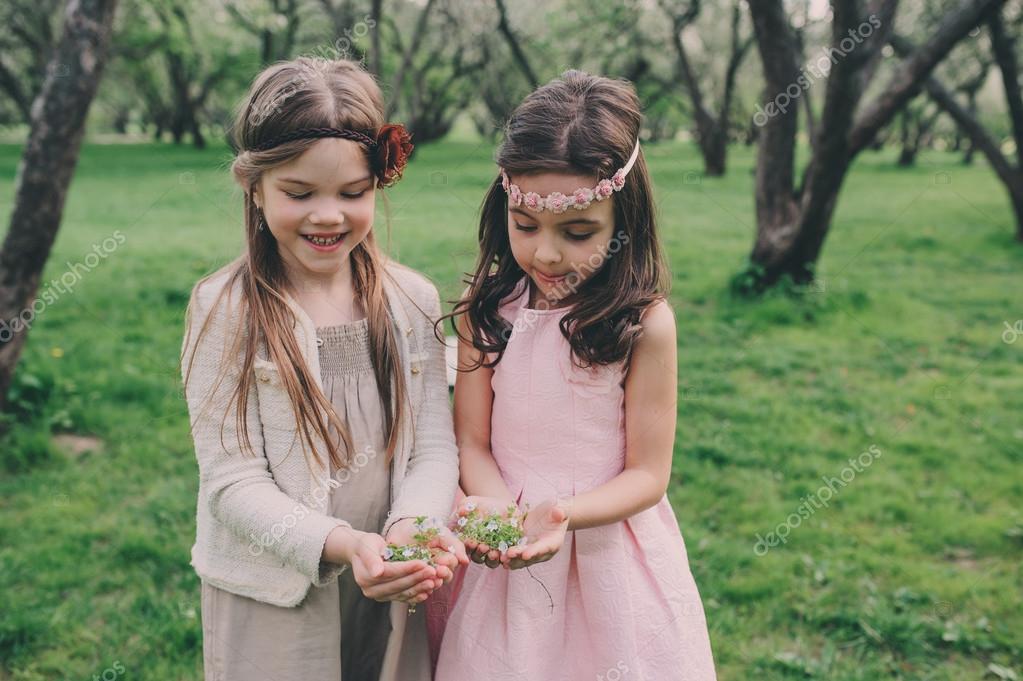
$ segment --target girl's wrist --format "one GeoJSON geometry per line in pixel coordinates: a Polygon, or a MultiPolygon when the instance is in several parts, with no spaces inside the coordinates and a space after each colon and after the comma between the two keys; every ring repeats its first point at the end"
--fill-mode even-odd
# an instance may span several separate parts
{"type": "Polygon", "coordinates": [[[339,564],[350,564],[354,558],[359,537],[362,533],[349,526],[339,525],[329,533],[325,542],[322,557],[323,561],[339,564]]]}
{"type": "Polygon", "coordinates": [[[573,515],[575,496],[571,496],[558,499],[558,506],[564,511],[566,518],[566,532],[574,530],[574,513],[573,515]]]}

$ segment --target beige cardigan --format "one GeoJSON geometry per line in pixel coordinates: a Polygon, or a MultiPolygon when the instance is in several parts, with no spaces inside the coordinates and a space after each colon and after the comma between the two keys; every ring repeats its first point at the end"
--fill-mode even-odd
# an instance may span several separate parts
{"type": "MultiPolygon", "coordinates": [[[[334,528],[348,523],[325,514],[331,488],[337,486],[323,466],[312,472],[296,435],[297,422],[275,364],[258,356],[254,365],[255,380],[248,396],[248,437],[257,456],[242,452],[236,437],[235,408],[226,408],[240,372],[241,357],[226,357],[226,344],[242,320],[236,306],[241,294],[237,288],[220,302],[199,345],[194,342],[214,302],[229,280],[230,268],[223,269],[193,291],[189,312],[189,331],[182,352],[183,373],[195,355],[186,393],[200,478],[197,508],[197,533],[191,563],[203,580],[227,591],[279,606],[294,606],[301,602],[311,585],[326,584],[348,566],[320,562],[325,539],[334,528]],[[215,379],[226,361],[227,376],[218,386],[215,379]]],[[[457,453],[448,398],[443,345],[434,338],[433,322],[441,313],[437,289],[421,275],[394,263],[386,264],[385,289],[399,339],[401,363],[411,405],[411,420],[406,415],[392,466],[391,509],[384,530],[399,518],[420,515],[446,517],[451,511],[458,478],[457,453]]],[[[294,332],[308,367],[322,389],[314,323],[292,297],[285,295],[297,321],[294,332]]]]}

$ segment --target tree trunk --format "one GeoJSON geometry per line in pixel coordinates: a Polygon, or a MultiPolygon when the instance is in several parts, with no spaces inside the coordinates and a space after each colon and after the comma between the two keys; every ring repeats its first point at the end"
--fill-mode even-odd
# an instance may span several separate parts
{"type": "Polygon", "coordinates": [[[787,18],[782,0],[758,0],[749,4],[766,82],[764,107],[756,113],[762,119],[756,183],[757,231],[749,269],[734,285],[745,293],[757,293],[787,277],[798,283],[812,281],[814,269],[827,235],[844,179],[855,156],[872,142],[880,130],[916,95],[934,68],[962,38],[1004,0],[968,0],[946,14],[928,42],[912,52],[896,68],[885,88],[857,116],[858,104],[877,65],[878,56],[893,27],[897,0],[884,0],[866,17],[856,0],[833,1],[832,43],[835,50],[863,25],[874,25],[874,30],[836,60],[829,73],[824,107],[816,131],[816,142],[798,190],[794,186],[794,160],[798,105],[791,94],[784,98],[791,84],[799,85],[798,42],[787,18]]]}
{"type": "MultiPolygon", "coordinates": [[[[757,232],[751,259],[757,269],[751,287],[756,290],[768,282],[773,283],[787,267],[784,262],[794,240],[798,210],[794,191],[795,143],[798,121],[798,108],[791,106],[784,110],[779,109],[768,115],[765,111],[763,123],[758,123],[757,116],[752,117],[758,126],[758,144],[755,186],[757,232]]],[[[765,101],[771,102],[775,94],[784,91],[788,84],[796,82],[799,75],[797,43],[780,0],[773,2],[756,2],[749,5],[765,78],[765,101]]]]}
{"type": "Polygon", "coordinates": [[[68,188],[78,159],[87,113],[96,92],[106,62],[116,0],[71,0],[66,10],[63,34],[53,54],[43,87],[34,104],[30,132],[19,168],[10,227],[0,252],[0,409],[5,408],[12,377],[29,329],[39,312],[36,298],[42,272],[59,229],[68,188]]]}
{"type": "Polygon", "coordinates": [[[372,0],[371,4],[370,19],[372,22],[370,29],[372,31],[370,44],[371,62],[371,71],[379,80],[382,75],[382,58],[380,34],[382,29],[381,25],[382,17],[382,0],[372,0]]]}
{"type": "Polygon", "coordinates": [[[1023,244],[1023,174],[1017,173],[1015,178],[1007,186],[1014,212],[1016,223],[1015,239],[1023,244]]]}
{"type": "Polygon", "coordinates": [[[716,127],[710,134],[710,139],[704,144],[700,146],[703,152],[705,167],[705,173],[709,176],[724,176],[726,169],[727,145],[727,136],[726,131],[716,127]]]}
{"type": "Polygon", "coordinates": [[[909,111],[904,110],[900,116],[900,139],[901,149],[897,164],[900,167],[908,167],[914,165],[917,151],[914,143],[915,139],[911,133],[909,121],[910,115],[909,111]]]}
{"type": "Polygon", "coordinates": [[[193,146],[197,149],[206,149],[206,142],[201,130],[201,126],[197,119],[193,116],[190,122],[190,130],[193,140],[193,146]]]}
{"type": "Polygon", "coordinates": [[[731,43],[729,59],[726,69],[720,107],[716,117],[706,102],[697,76],[692,66],[682,38],[683,31],[698,17],[702,4],[695,0],[681,13],[671,4],[662,0],[661,7],[672,20],[672,42],[676,55],[676,60],[679,77],[688,93],[692,109],[696,140],[704,160],[704,174],[708,176],[723,176],[726,170],[727,148],[731,107],[738,71],[753,42],[752,37],[742,38],[740,32],[741,9],[738,2],[733,3],[731,22],[731,43]]]}

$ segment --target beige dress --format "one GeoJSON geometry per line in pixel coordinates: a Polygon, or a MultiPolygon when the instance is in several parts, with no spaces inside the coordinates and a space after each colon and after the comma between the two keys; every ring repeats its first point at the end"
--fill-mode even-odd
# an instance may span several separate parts
{"type": "MultiPolygon", "coordinates": [[[[427,681],[431,678],[422,609],[409,618],[404,631],[396,635],[391,626],[391,609],[405,609],[404,604],[380,603],[364,597],[349,569],[325,587],[311,587],[305,599],[295,608],[283,608],[236,595],[203,582],[202,591],[205,681],[427,681]]],[[[386,519],[390,498],[390,473],[383,434],[383,412],[372,366],[367,321],[362,320],[348,324],[318,328],[317,332],[323,388],[341,420],[347,424],[355,447],[348,466],[338,471],[331,466],[332,477],[340,484],[331,490],[329,513],[362,531],[379,532],[386,519]]]]}

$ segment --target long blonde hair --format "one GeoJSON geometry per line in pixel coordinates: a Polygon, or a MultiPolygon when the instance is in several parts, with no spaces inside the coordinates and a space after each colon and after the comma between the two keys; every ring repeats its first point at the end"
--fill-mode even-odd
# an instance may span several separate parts
{"type": "MultiPolygon", "coordinates": [[[[230,139],[236,153],[231,167],[234,178],[244,190],[246,251],[227,268],[231,273],[194,342],[199,342],[224,295],[238,287],[241,292],[240,307],[244,320],[229,343],[228,357],[242,357],[241,374],[230,400],[237,405],[236,423],[241,450],[255,456],[248,435],[247,404],[254,377],[253,364],[261,345],[277,368],[292,405],[305,457],[311,452],[319,464],[325,463],[314,446],[317,438],[326,443],[329,460],[338,468],[345,467],[354,454],[350,432],[336,413],[307,365],[292,329],[296,321],[283,293],[290,286],[276,242],[269,229],[260,229],[261,217],[252,193],[266,171],[297,158],[318,140],[302,139],[286,142],[265,151],[252,151],[262,143],[301,128],[334,127],[361,131],[373,138],[384,122],[383,98],[375,80],[354,61],[301,58],[271,65],[257,76],[236,116],[230,139]]],[[[350,253],[355,294],[366,309],[373,367],[384,413],[387,460],[393,459],[407,395],[399,362],[398,341],[389,313],[382,277],[387,275],[372,231],[350,253]]],[[[195,299],[195,291],[187,313],[190,321],[195,299]]],[[[186,386],[192,369],[190,361],[185,376],[186,386]]],[[[196,291],[216,273],[199,281],[196,291]]],[[[223,380],[227,367],[223,368],[215,384],[223,380]]]]}

